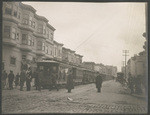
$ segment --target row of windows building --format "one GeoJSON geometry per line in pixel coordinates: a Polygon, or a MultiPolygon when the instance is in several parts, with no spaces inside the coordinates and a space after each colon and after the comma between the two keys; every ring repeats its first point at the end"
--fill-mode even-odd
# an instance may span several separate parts
{"type": "Polygon", "coordinates": [[[54,40],[54,32],[56,29],[48,23],[48,21],[45,17],[37,15],[35,10],[32,6],[24,4],[20,2],[3,2],[3,36],[2,34],[3,40],[2,61],[3,61],[4,69],[9,72],[9,70],[13,70],[15,74],[20,71],[21,67],[21,65],[24,61],[28,61],[28,63],[33,63],[37,61],[41,61],[42,59],[46,58],[71,64],[81,66],[82,60],[82,56],[67,48],[63,47],[63,44],[59,43],[58,42],[54,40]]]}

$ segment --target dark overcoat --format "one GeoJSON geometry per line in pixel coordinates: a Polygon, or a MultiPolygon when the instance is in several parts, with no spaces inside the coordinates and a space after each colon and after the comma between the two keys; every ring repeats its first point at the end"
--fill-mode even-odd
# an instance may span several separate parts
{"type": "Polygon", "coordinates": [[[11,83],[13,83],[14,79],[14,75],[15,74],[11,73],[8,75],[8,81],[11,83]]]}
{"type": "Polygon", "coordinates": [[[102,76],[100,75],[99,74],[96,78],[96,88],[98,88],[102,87],[102,76]]]}
{"type": "Polygon", "coordinates": [[[23,70],[20,74],[20,83],[21,83],[25,82],[26,78],[26,74],[23,70]]]}
{"type": "Polygon", "coordinates": [[[66,87],[68,89],[74,89],[74,88],[73,75],[71,74],[69,74],[67,78],[67,82],[66,87]]]}

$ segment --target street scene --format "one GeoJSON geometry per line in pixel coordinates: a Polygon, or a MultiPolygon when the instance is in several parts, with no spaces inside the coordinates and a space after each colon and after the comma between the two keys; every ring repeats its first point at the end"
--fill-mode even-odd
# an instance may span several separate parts
{"type": "Polygon", "coordinates": [[[146,103],[145,97],[143,96],[130,95],[130,91],[126,89],[123,88],[119,83],[112,80],[108,81],[105,81],[102,86],[102,93],[97,93],[96,89],[95,88],[95,84],[91,84],[79,86],[76,86],[72,93],[67,93],[67,90],[61,88],[59,92],[53,91],[49,92],[48,90],[43,90],[40,92],[33,90],[32,93],[26,91],[22,92],[20,92],[17,88],[12,91],[7,90],[2,92],[3,93],[2,100],[2,111],[5,113],[58,113],[136,113],[140,114],[145,113],[147,112],[146,103]]]}
{"type": "Polygon", "coordinates": [[[76,3],[62,2],[3,2],[3,19],[2,54],[2,75],[1,79],[2,95],[2,114],[46,113],[97,113],[120,114],[144,114],[148,112],[148,76],[147,53],[147,3],[142,2],[140,3],[85,3],[74,2],[76,3]]]}

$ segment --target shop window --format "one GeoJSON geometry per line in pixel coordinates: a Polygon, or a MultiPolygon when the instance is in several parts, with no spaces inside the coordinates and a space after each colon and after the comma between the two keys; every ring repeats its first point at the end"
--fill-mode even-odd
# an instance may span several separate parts
{"type": "Polygon", "coordinates": [[[4,26],[4,36],[6,37],[10,37],[10,26],[4,26]]]}
{"type": "Polygon", "coordinates": [[[14,11],[14,17],[17,17],[17,11],[14,11]]]}
{"type": "Polygon", "coordinates": [[[10,60],[10,64],[15,65],[16,65],[16,58],[15,57],[11,57],[10,60]]]}
{"type": "Polygon", "coordinates": [[[28,45],[27,44],[28,40],[27,39],[27,34],[22,34],[22,44],[28,45]]]}
{"type": "Polygon", "coordinates": [[[5,8],[5,14],[10,15],[12,15],[12,9],[10,8],[5,8]]]}

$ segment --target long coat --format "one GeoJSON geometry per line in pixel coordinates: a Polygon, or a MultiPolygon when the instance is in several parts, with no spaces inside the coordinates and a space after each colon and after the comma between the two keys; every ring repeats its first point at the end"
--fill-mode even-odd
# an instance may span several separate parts
{"type": "Polygon", "coordinates": [[[102,85],[102,76],[98,75],[96,78],[96,88],[100,88],[102,85]]]}
{"type": "Polygon", "coordinates": [[[67,78],[67,82],[66,87],[68,89],[73,89],[74,88],[73,75],[71,74],[69,74],[67,78]]]}
{"type": "Polygon", "coordinates": [[[14,75],[15,74],[11,73],[8,75],[8,81],[11,83],[13,83],[14,79],[14,75]]]}
{"type": "Polygon", "coordinates": [[[26,75],[25,71],[22,71],[20,74],[20,83],[24,83],[26,79],[26,75]]]}

